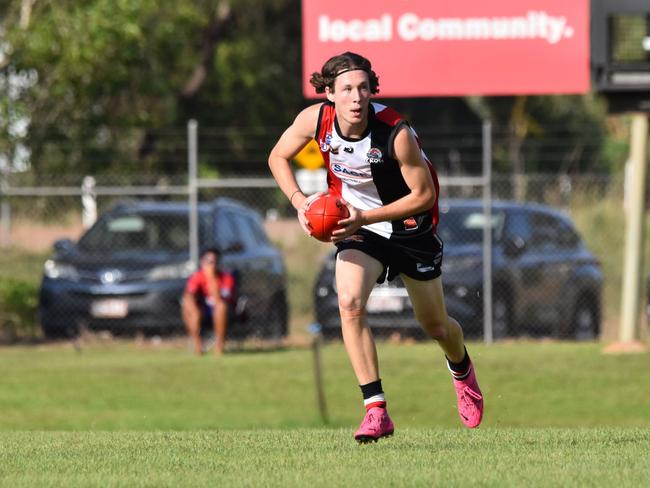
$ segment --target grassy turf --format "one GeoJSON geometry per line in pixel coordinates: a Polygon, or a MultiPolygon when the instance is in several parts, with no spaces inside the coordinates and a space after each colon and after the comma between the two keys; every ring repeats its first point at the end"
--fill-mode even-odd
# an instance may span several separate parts
{"type": "Polygon", "coordinates": [[[490,346],[469,344],[486,398],[486,416],[480,429],[468,431],[458,422],[451,382],[440,352],[433,344],[379,344],[383,378],[397,435],[373,445],[357,446],[351,436],[362,415],[359,393],[341,344],[328,344],[322,352],[330,424],[324,428],[316,409],[311,351],[295,349],[261,352],[235,352],[220,358],[191,356],[184,346],[144,346],[133,343],[95,344],[77,353],[70,345],[0,349],[0,486],[304,486],[361,486],[371,476],[377,486],[615,486],[643,486],[650,476],[646,453],[650,451],[650,394],[650,361],[648,355],[603,356],[601,344],[515,343],[490,346]]]}
{"type": "MultiPolygon", "coordinates": [[[[311,352],[307,349],[292,349],[269,352],[235,352],[220,358],[190,356],[186,347],[119,345],[95,345],[78,353],[69,345],[0,349],[0,430],[178,430],[316,427],[322,425],[316,408],[311,352]]],[[[469,344],[486,400],[486,427],[580,427],[603,426],[650,427],[650,388],[650,359],[647,354],[622,356],[604,355],[600,344],[516,343],[489,346],[469,344]]],[[[400,427],[455,427],[458,423],[453,390],[441,351],[434,344],[395,345],[380,342],[379,349],[383,381],[393,418],[400,427]]],[[[337,343],[324,346],[323,365],[330,426],[348,428],[360,420],[360,394],[342,345],[337,343]]]]}
{"type": "Polygon", "coordinates": [[[56,432],[4,433],[0,446],[0,486],[13,487],[51,486],[70,487],[79,486],[124,487],[207,486],[367,486],[369,478],[375,486],[643,486],[650,476],[646,453],[650,451],[650,431],[637,429],[481,429],[474,431],[455,429],[411,429],[402,430],[394,437],[375,444],[359,446],[351,442],[348,430],[335,429],[235,430],[183,432],[56,432]]]}

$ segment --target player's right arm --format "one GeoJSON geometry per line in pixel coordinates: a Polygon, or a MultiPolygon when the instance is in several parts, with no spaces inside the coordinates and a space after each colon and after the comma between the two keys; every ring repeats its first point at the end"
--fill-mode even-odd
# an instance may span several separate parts
{"type": "Polygon", "coordinates": [[[280,188],[297,210],[301,209],[307,198],[302,192],[291,169],[290,162],[314,137],[321,103],[306,108],[299,113],[292,124],[285,131],[279,139],[270,153],[268,163],[272,173],[280,188]]]}

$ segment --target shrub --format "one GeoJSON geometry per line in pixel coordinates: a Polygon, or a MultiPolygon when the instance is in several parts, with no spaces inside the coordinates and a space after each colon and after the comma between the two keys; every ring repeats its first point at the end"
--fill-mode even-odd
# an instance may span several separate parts
{"type": "Polygon", "coordinates": [[[10,278],[0,278],[0,326],[4,332],[5,340],[12,341],[19,337],[23,337],[28,335],[34,337],[36,330],[36,313],[38,301],[38,284],[33,282],[10,278]]]}

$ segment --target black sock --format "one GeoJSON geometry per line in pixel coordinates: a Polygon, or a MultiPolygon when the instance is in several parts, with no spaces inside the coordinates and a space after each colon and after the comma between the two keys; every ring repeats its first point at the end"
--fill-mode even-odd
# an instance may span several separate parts
{"type": "Polygon", "coordinates": [[[372,382],[364,385],[360,385],[360,387],[364,400],[368,399],[374,396],[384,393],[382,388],[381,379],[372,382]]]}
{"type": "Polygon", "coordinates": [[[464,379],[469,375],[471,362],[468,354],[466,348],[463,349],[465,353],[463,358],[461,362],[457,363],[452,362],[448,357],[446,357],[449,369],[456,380],[460,380],[464,379]]]}
{"type": "Polygon", "coordinates": [[[380,379],[373,382],[364,385],[360,385],[364,401],[364,405],[367,411],[371,408],[376,407],[385,408],[386,406],[385,396],[382,387],[380,379]]]}

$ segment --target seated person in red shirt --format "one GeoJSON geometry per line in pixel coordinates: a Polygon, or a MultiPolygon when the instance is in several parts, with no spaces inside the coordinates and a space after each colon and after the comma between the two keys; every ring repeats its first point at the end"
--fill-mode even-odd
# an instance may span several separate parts
{"type": "Polygon", "coordinates": [[[234,301],[234,279],[231,273],[218,269],[219,257],[219,250],[211,248],[202,252],[200,260],[200,269],[189,277],[182,300],[182,314],[185,327],[193,340],[194,352],[198,355],[202,354],[201,324],[206,320],[211,322],[215,332],[216,339],[214,353],[220,356],[223,352],[228,319],[229,305],[234,301]]]}

